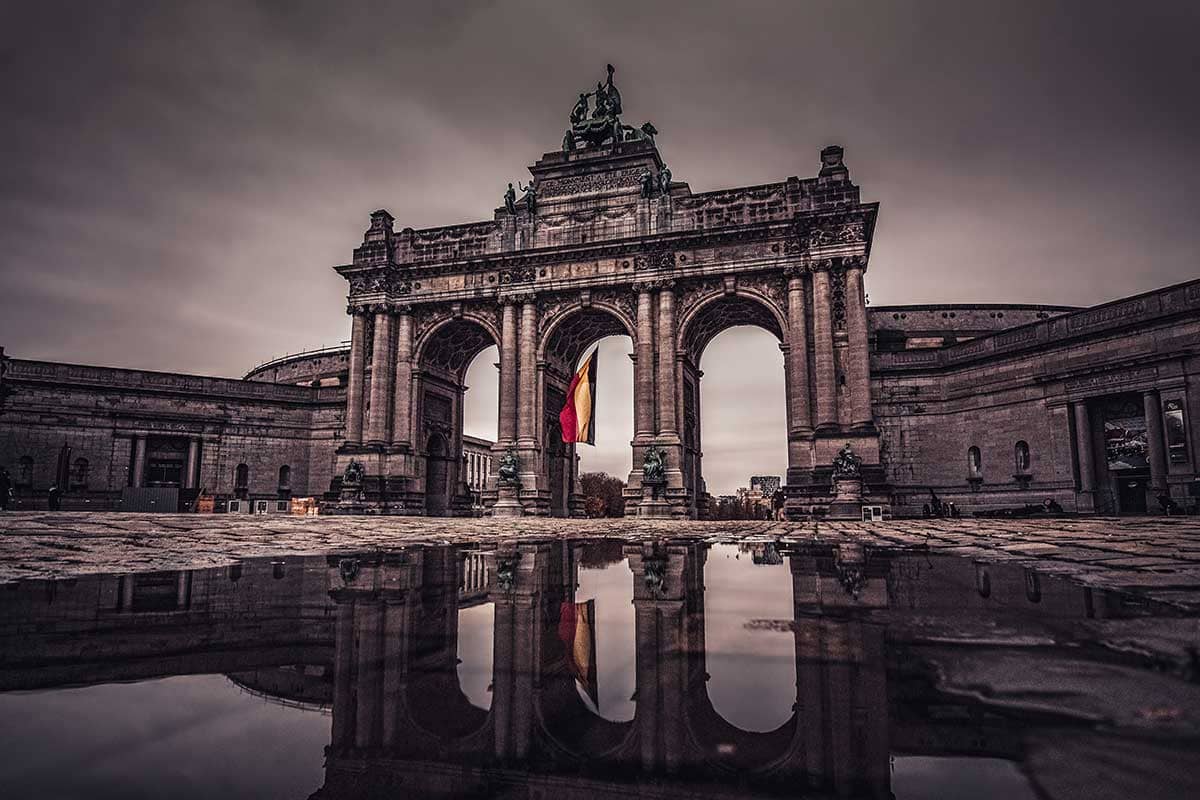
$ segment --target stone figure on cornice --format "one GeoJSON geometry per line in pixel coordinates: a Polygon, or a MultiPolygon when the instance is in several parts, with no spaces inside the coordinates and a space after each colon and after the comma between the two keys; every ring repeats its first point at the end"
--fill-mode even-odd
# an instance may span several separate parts
{"type": "Polygon", "coordinates": [[[511,182],[509,182],[503,197],[506,210],[509,214],[515,216],[517,212],[515,204],[516,198],[516,192],[511,182]]]}
{"type": "Polygon", "coordinates": [[[537,192],[534,180],[527,186],[523,186],[519,180],[518,185],[524,193],[522,201],[525,205],[529,215],[532,216],[536,214],[537,196],[537,192]]]}

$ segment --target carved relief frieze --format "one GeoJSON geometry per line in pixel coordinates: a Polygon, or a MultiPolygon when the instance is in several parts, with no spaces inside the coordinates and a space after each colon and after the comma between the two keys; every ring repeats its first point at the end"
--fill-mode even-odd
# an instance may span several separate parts
{"type": "Polygon", "coordinates": [[[844,269],[831,269],[830,274],[830,291],[833,326],[835,331],[844,331],[846,327],[846,274],[844,269]]]}
{"type": "Polygon", "coordinates": [[[499,280],[502,285],[507,285],[531,282],[535,279],[536,273],[535,269],[531,267],[515,267],[508,269],[502,269],[499,274],[499,280]]]}
{"type": "Polygon", "coordinates": [[[639,186],[643,167],[634,167],[600,173],[544,179],[538,186],[539,194],[544,198],[620,190],[639,186]]]}
{"type": "Polygon", "coordinates": [[[634,257],[634,267],[635,271],[654,270],[670,270],[676,268],[677,258],[674,250],[661,249],[652,251],[634,257]]]}

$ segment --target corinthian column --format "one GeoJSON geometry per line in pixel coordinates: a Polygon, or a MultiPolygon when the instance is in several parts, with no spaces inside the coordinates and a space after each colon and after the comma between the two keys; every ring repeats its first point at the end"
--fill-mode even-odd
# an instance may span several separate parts
{"type": "Polygon", "coordinates": [[[786,354],[787,369],[790,382],[789,386],[790,432],[810,432],[812,427],[809,385],[807,319],[803,276],[797,271],[793,271],[788,280],[788,338],[786,354]]]}
{"type": "Polygon", "coordinates": [[[519,344],[518,439],[521,445],[531,447],[536,444],[536,380],[537,376],[536,363],[536,343],[537,315],[536,300],[530,295],[522,305],[519,344]]]}
{"type": "Polygon", "coordinates": [[[676,417],[676,357],[674,311],[675,297],[673,288],[669,285],[659,292],[658,336],[659,352],[657,388],[660,435],[676,435],[678,429],[676,417]]]}
{"type": "Polygon", "coordinates": [[[813,304],[813,331],[815,350],[816,417],[817,428],[838,427],[836,390],[837,392],[833,347],[832,314],[829,276],[827,268],[813,272],[814,299],[813,304]]]}
{"type": "Polygon", "coordinates": [[[395,377],[395,399],[392,431],[394,442],[398,445],[411,446],[412,372],[412,345],[413,319],[410,307],[402,307],[397,317],[395,377]]]}
{"type": "Polygon", "coordinates": [[[1156,496],[1164,494],[1168,491],[1166,450],[1164,444],[1164,435],[1161,404],[1158,392],[1153,390],[1143,392],[1144,412],[1147,424],[1148,458],[1151,474],[1151,486],[1156,496]]]}
{"type": "Polygon", "coordinates": [[[359,444],[362,439],[364,372],[365,360],[365,332],[366,320],[363,312],[355,308],[353,315],[349,371],[346,395],[347,403],[345,422],[345,443],[359,444]]]}
{"type": "Polygon", "coordinates": [[[654,373],[653,309],[653,299],[651,290],[645,283],[639,287],[637,313],[637,344],[635,366],[636,403],[635,414],[635,437],[651,437],[655,434],[654,373]]]}
{"type": "Polygon", "coordinates": [[[518,376],[517,351],[517,322],[515,305],[508,301],[502,308],[502,320],[500,354],[498,444],[509,445],[515,442],[516,428],[518,376]]]}
{"type": "Polygon", "coordinates": [[[391,350],[392,341],[391,330],[391,313],[387,310],[380,310],[375,315],[375,326],[372,359],[371,397],[367,425],[367,438],[370,444],[386,444],[389,439],[389,426],[391,414],[390,403],[390,392],[394,378],[393,372],[394,362],[391,350]]]}
{"type": "Polygon", "coordinates": [[[851,411],[850,420],[853,427],[869,427],[873,425],[870,391],[870,371],[867,317],[863,281],[863,268],[857,258],[846,271],[846,326],[849,342],[849,360],[851,411]]]}

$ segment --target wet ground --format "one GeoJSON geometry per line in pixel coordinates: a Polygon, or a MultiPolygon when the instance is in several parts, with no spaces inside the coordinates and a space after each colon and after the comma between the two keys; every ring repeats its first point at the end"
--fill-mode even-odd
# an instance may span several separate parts
{"type": "Polygon", "coordinates": [[[1026,522],[896,523],[885,526],[624,526],[618,539],[600,523],[551,530],[535,520],[515,529],[468,522],[478,542],[443,522],[371,526],[359,521],[245,520],[235,547],[229,532],[197,532],[192,518],[111,516],[102,535],[46,514],[0,518],[7,582],[0,583],[0,788],[4,796],[238,798],[573,797],[1160,798],[1200,797],[1200,581],[1193,577],[1197,530],[1164,522],[1102,527],[1096,521],[1064,523],[1055,532],[1026,522]],[[34,558],[56,543],[75,542],[58,557],[34,558]]]}

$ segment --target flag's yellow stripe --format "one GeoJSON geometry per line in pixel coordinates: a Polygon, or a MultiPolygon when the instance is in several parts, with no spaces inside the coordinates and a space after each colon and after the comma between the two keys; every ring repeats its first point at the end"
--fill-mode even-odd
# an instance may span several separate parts
{"type": "Polygon", "coordinates": [[[590,364],[590,358],[581,371],[583,374],[582,379],[578,382],[575,390],[574,403],[577,421],[577,441],[586,441],[586,435],[590,421],[592,407],[591,396],[591,386],[587,379],[586,373],[590,364]]]}

